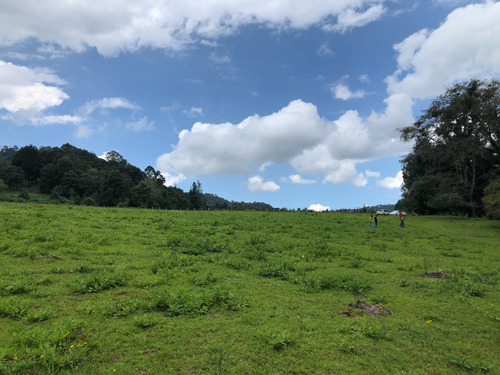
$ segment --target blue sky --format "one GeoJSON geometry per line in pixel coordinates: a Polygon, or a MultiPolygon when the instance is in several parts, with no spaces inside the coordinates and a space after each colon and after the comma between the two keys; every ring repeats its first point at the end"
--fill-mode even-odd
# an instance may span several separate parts
{"type": "Polygon", "coordinates": [[[101,155],[113,149],[142,170],[151,165],[165,174],[168,183],[189,191],[192,182],[199,180],[204,191],[235,201],[263,201],[280,208],[348,208],[397,202],[402,181],[400,160],[412,147],[399,141],[398,129],[411,124],[437,95],[454,83],[472,78],[498,78],[500,74],[500,2],[488,1],[435,0],[410,2],[394,0],[261,0],[101,1],[22,0],[0,5],[0,145],[62,146],[65,142],[101,155]]]}

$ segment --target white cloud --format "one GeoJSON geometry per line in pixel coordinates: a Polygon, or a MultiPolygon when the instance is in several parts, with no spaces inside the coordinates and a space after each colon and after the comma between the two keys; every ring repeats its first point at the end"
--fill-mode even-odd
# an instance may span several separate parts
{"type": "Polygon", "coordinates": [[[365,175],[361,172],[356,177],[353,182],[354,185],[359,187],[366,186],[368,182],[368,180],[365,175]]]}
{"type": "Polygon", "coordinates": [[[188,116],[190,117],[194,117],[203,115],[203,108],[199,107],[192,107],[188,110],[183,110],[183,113],[188,116]]]}
{"type": "Polygon", "coordinates": [[[487,1],[481,4],[474,4],[452,11],[441,26],[435,30],[422,30],[411,35],[394,47],[398,55],[398,70],[391,76],[387,78],[389,94],[406,94],[413,98],[426,98],[438,95],[444,91],[445,87],[458,81],[473,78],[488,78],[500,74],[500,22],[500,2],[487,1]]]}
{"type": "Polygon", "coordinates": [[[359,81],[363,82],[364,83],[370,83],[371,81],[368,75],[367,74],[363,74],[358,77],[359,81]]]}
{"type": "Polygon", "coordinates": [[[151,130],[154,129],[154,125],[152,121],[148,121],[148,117],[143,117],[143,118],[137,121],[130,122],[126,123],[126,129],[132,130],[136,132],[145,131],[151,130]]]}
{"type": "Polygon", "coordinates": [[[294,174],[296,175],[290,175],[289,178],[290,182],[294,183],[295,184],[311,184],[316,183],[316,180],[311,180],[302,178],[299,174],[294,174]]]}
{"type": "Polygon", "coordinates": [[[368,184],[368,178],[379,178],[380,176],[380,172],[377,172],[366,169],[365,172],[360,172],[356,177],[353,182],[353,184],[360,187],[365,186],[368,184]]]}
{"type": "Polygon", "coordinates": [[[328,31],[332,31],[345,32],[355,27],[360,27],[377,20],[381,18],[386,11],[385,7],[381,4],[377,4],[369,8],[363,12],[359,12],[355,9],[351,8],[347,8],[338,15],[338,23],[334,25],[328,25],[323,28],[328,31]]]}
{"type": "Polygon", "coordinates": [[[365,92],[366,91],[362,90],[351,91],[348,86],[342,83],[338,83],[331,88],[331,90],[333,94],[335,99],[347,100],[363,98],[365,96],[365,92]]]}
{"type": "Polygon", "coordinates": [[[61,115],[50,115],[36,118],[32,118],[31,121],[33,125],[40,125],[61,124],[78,124],[84,121],[84,118],[79,116],[61,115]]]}
{"type": "Polygon", "coordinates": [[[382,180],[377,181],[377,185],[388,189],[392,189],[401,188],[401,187],[403,183],[403,176],[402,171],[399,171],[396,175],[395,177],[387,177],[382,180]]]}
{"type": "Polygon", "coordinates": [[[81,112],[86,115],[90,115],[95,111],[99,109],[105,110],[108,109],[115,109],[122,108],[132,110],[139,110],[140,107],[132,103],[128,100],[124,98],[120,97],[112,97],[108,98],[104,98],[97,100],[93,100],[87,103],[81,108],[81,112]]]}
{"type": "Polygon", "coordinates": [[[271,165],[273,164],[270,162],[265,162],[261,164],[258,169],[260,173],[261,172],[264,172],[266,168],[270,166],[271,165]]]}
{"type": "Polygon", "coordinates": [[[211,53],[209,57],[210,60],[218,64],[227,64],[231,62],[231,60],[229,56],[224,56],[218,55],[215,53],[211,53]]]}
{"type": "MultiPolygon", "coordinates": [[[[85,125],[81,125],[79,126],[78,126],[75,132],[75,137],[79,139],[89,138],[94,132],[91,128],[85,125]]],[[[105,154],[101,155],[100,158],[105,159],[105,154]]]]}
{"type": "Polygon", "coordinates": [[[114,0],[102,0],[98,2],[61,2],[57,0],[43,0],[45,1],[13,2],[0,13],[0,45],[10,45],[30,38],[35,38],[49,46],[54,44],[77,51],[81,51],[94,46],[101,55],[113,56],[125,51],[136,51],[145,47],[159,48],[178,51],[194,43],[200,43],[206,45],[215,45],[217,37],[235,34],[241,26],[258,23],[270,28],[294,28],[303,29],[315,24],[322,25],[326,31],[344,32],[354,27],[360,27],[381,18],[385,10],[381,3],[373,5],[373,0],[318,0],[313,2],[289,0],[241,0],[237,1],[215,0],[151,1],[121,0],[118,7],[114,0]]]}
{"type": "Polygon", "coordinates": [[[165,186],[175,186],[176,184],[181,182],[187,179],[187,178],[185,175],[181,174],[174,175],[169,173],[162,173],[162,175],[165,179],[165,186]]]}
{"type": "Polygon", "coordinates": [[[303,150],[320,142],[326,135],[325,120],[319,117],[315,106],[300,100],[291,102],[279,111],[263,117],[256,115],[247,118],[235,125],[230,123],[214,124],[197,122],[188,130],[181,131],[179,135],[179,141],[172,152],[159,156],[157,163],[160,169],[164,171],[178,171],[182,173],[214,175],[215,174],[250,174],[250,164],[274,163],[279,164],[288,162],[303,150]]]}
{"type": "Polygon", "coordinates": [[[335,55],[334,51],[329,48],[327,43],[323,43],[317,51],[317,53],[319,56],[326,57],[330,57],[335,56],[335,55]]]}
{"type": "Polygon", "coordinates": [[[320,204],[311,204],[308,208],[308,210],[318,212],[330,211],[330,207],[328,206],[324,206],[320,204]]]}
{"type": "Polygon", "coordinates": [[[380,172],[368,170],[368,168],[365,172],[365,175],[368,177],[379,178],[380,176],[380,172]]]}
{"type": "Polygon", "coordinates": [[[62,85],[66,82],[60,78],[51,71],[44,68],[29,68],[17,65],[0,60],[0,110],[3,109],[12,114],[27,112],[34,113],[42,111],[48,108],[60,105],[65,100],[70,98],[65,92],[54,85],[62,85]]]}
{"type": "Polygon", "coordinates": [[[275,183],[276,182],[270,181],[264,182],[263,177],[256,175],[257,176],[250,177],[247,184],[248,188],[251,192],[275,192],[279,190],[280,190],[280,186],[275,183]]]}

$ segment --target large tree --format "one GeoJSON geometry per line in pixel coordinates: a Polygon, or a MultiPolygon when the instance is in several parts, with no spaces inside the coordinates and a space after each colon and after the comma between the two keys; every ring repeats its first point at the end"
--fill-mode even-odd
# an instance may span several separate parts
{"type": "Polygon", "coordinates": [[[42,166],[40,155],[38,149],[33,145],[23,147],[17,152],[13,155],[12,161],[12,165],[22,168],[24,172],[26,178],[29,182],[33,182],[37,180],[40,176],[40,170],[42,166]]]}
{"type": "Polygon", "coordinates": [[[500,147],[499,139],[500,133],[500,82],[496,80],[484,81],[475,79],[457,84],[447,89],[445,93],[437,98],[413,125],[401,129],[401,140],[414,142],[413,150],[402,160],[404,184],[403,189],[403,197],[408,208],[420,213],[442,213],[447,212],[466,213],[472,216],[484,214],[484,208],[481,200],[485,189],[495,171],[499,169],[500,147]]]}

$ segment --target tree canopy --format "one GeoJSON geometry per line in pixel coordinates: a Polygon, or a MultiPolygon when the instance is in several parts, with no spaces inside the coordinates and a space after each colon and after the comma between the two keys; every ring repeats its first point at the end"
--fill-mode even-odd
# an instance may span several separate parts
{"type": "Polygon", "coordinates": [[[208,209],[238,209],[273,210],[272,206],[255,203],[239,202],[228,202],[221,198],[215,203],[212,194],[203,194],[200,181],[193,183],[189,192],[185,192],[179,188],[172,186],[165,186],[165,179],[161,172],[148,165],[143,171],[127,162],[125,158],[116,151],[107,152],[103,160],[90,152],[66,144],[60,147],[36,147],[31,145],[20,148],[3,146],[0,151],[0,178],[11,189],[21,189],[28,184],[31,191],[38,189],[43,194],[49,194],[60,200],[79,204],[109,206],[124,206],[150,208],[203,210],[208,209]],[[219,205],[221,200],[225,203],[219,205]]]}
{"type": "Polygon", "coordinates": [[[484,81],[474,79],[448,88],[444,94],[435,99],[414,124],[401,129],[401,137],[403,141],[414,142],[413,150],[402,160],[404,185],[403,190],[404,205],[409,209],[422,214],[447,213],[467,214],[471,216],[483,215],[485,211],[483,198],[486,186],[493,180],[500,176],[500,82],[496,80],[484,81]]]}

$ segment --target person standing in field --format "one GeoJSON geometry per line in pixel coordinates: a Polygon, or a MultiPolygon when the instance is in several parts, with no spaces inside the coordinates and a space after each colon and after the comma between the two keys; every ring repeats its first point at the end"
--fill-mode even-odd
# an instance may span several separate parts
{"type": "Polygon", "coordinates": [[[374,219],[375,225],[376,228],[378,225],[378,215],[375,215],[374,219]]]}
{"type": "Polygon", "coordinates": [[[369,219],[370,223],[370,228],[373,228],[373,214],[371,214],[369,219]]]}
{"type": "Polygon", "coordinates": [[[405,223],[404,222],[406,214],[405,213],[400,211],[399,213],[400,223],[400,227],[403,228],[405,227],[405,223]]]}

